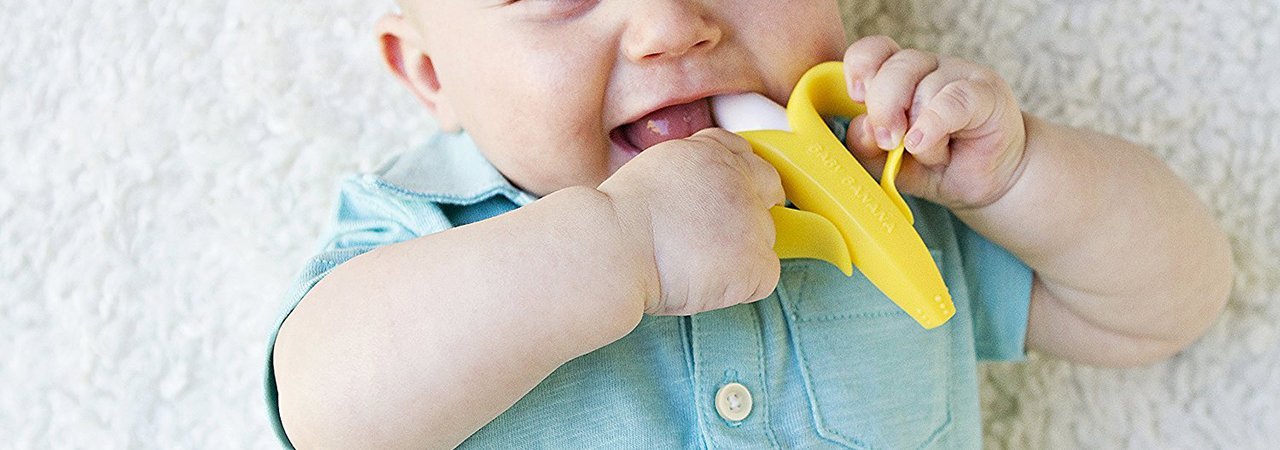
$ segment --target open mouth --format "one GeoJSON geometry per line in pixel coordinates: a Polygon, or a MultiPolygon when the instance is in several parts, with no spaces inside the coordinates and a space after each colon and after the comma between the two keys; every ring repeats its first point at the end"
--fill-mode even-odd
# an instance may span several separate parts
{"type": "Polygon", "coordinates": [[[670,140],[686,138],[703,129],[714,127],[715,123],[712,115],[710,102],[707,97],[687,103],[665,107],[652,112],[634,122],[617,127],[610,132],[610,139],[625,152],[633,156],[650,147],[670,140]]]}

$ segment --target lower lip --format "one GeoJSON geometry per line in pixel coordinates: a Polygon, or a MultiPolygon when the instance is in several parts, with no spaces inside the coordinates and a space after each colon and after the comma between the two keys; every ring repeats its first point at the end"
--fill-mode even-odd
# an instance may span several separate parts
{"type": "Polygon", "coordinates": [[[624,136],[621,130],[621,127],[613,129],[610,134],[610,139],[614,145],[618,147],[629,159],[641,153],[643,150],[631,144],[624,136]]]}

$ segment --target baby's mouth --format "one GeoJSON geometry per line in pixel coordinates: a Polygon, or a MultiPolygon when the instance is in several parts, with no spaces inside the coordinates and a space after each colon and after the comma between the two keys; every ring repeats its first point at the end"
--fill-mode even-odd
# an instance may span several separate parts
{"type": "Polygon", "coordinates": [[[665,107],[654,111],[634,122],[617,127],[611,133],[611,139],[625,150],[636,153],[660,143],[676,139],[686,138],[701,130],[715,126],[709,99],[704,98],[688,103],[665,107]]]}

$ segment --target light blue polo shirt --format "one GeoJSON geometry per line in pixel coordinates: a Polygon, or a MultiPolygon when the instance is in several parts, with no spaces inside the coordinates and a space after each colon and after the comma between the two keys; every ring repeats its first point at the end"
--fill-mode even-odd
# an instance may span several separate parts
{"type": "MultiPolygon", "coordinates": [[[[891,448],[981,448],[981,428],[976,361],[1023,359],[1032,271],[1008,252],[977,235],[942,207],[908,198],[916,219],[916,227],[940,267],[958,312],[947,324],[926,332],[857,272],[849,278],[827,263],[814,260],[785,260],[778,289],[765,300],[685,317],[645,316],[629,336],[562,365],[516,404],[462,443],[463,448],[891,448]]],[[[402,154],[373,173],[351,177],[341,184],[333,225],[318,254],[307,263],[291,293],[276,330],[309,289],[334,268],[362,252],[499,215],[536,200],[513,186],[483,157],[466,134],[438,134],[427,146],[402,154]]],[[[282,442],[289,444],[280,422],[270,349],[277,334],[271,332],[266,369],[266,395],[270,417],[282,442]]]]}

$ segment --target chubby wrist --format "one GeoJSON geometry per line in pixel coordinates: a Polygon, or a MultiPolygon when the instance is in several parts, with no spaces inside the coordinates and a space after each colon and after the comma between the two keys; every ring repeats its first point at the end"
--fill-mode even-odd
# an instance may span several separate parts
{"type": "Polygon", "coordinates": [[[652,247],[652,239],[647,227],[647,217],[638,217],[640,212],[628,210],[624,205],[618,205],[610,195],[594,188],[578,186],[563,189],[551,195],[565,198],[579,205],[576,220],[588,225],[590,237],[570,237],[569,241],[582,244],[578,251],[586,264],[584,275],[596,278],[596,285],[605,292],[590,297],[600,303],[591,307],[617,325],[614,339],[623,337],[637,325],[647,307],[657,298],[660,289],[652,247]]]}
{"type": "Polygon", "coordinates": [[[1098,191],[1090,189],[1078,189],[1085,174],[1097,174],[1096,169],[1082,164],[1079,148],[1087,137],[1068,132],[1065,128],[1023,112],[1023,120],[1026,132],[1023,152],[1017,168],[1003,193],[991,202],[977,208],[953,210],[956,216],[982,235],[1011,251],[1034,268],[1045,259],[1066,250],[1079,243],[1072,239],[1055,239],[1063,228],[1077,228],[1079,224],[1062,218],[1090,217],[1094,205],[1105,204],[1104,199],[1097,196],[1098,191]]]}
{"type": "Polygon", "coordinates": [[[644,300],[643,311],[647,313],[654,311],[658,308],[662,298],[661,284],[656,256],[652,216],[646,198],[633,195],[628,196],[626,187],[621,188],[611,181],[607,181],[597,189],[593,190],[597,200],[602,203],[601,220],[607,220],[617,235],[616,242],[624,256],[628,272],[637,277],[637,283],[643,288],[640,292],[644,300]]]}
{"type": "Polygon", "coordinates": [[[961,218],[981,216],[1000,209],[1003,204],[1011,203],[1010,198],[1017,196],[1016,192],[1025,182],[1027,169],[1031,159],[1035,157],[1039,150],[1032,148],[1036,140],[1034,134],[1040,131],[1035,123],[1038,119],[1027,113],[1021,112],[1022,119],[1020,123],[1023,128],[1020,141],[1013,143],[1014,149],[1011,153],[1017,158],[1007,164],[1013,166],[1006,171],[1010,174],[981,201],[971,205],[950,208],[961,218]]]}

